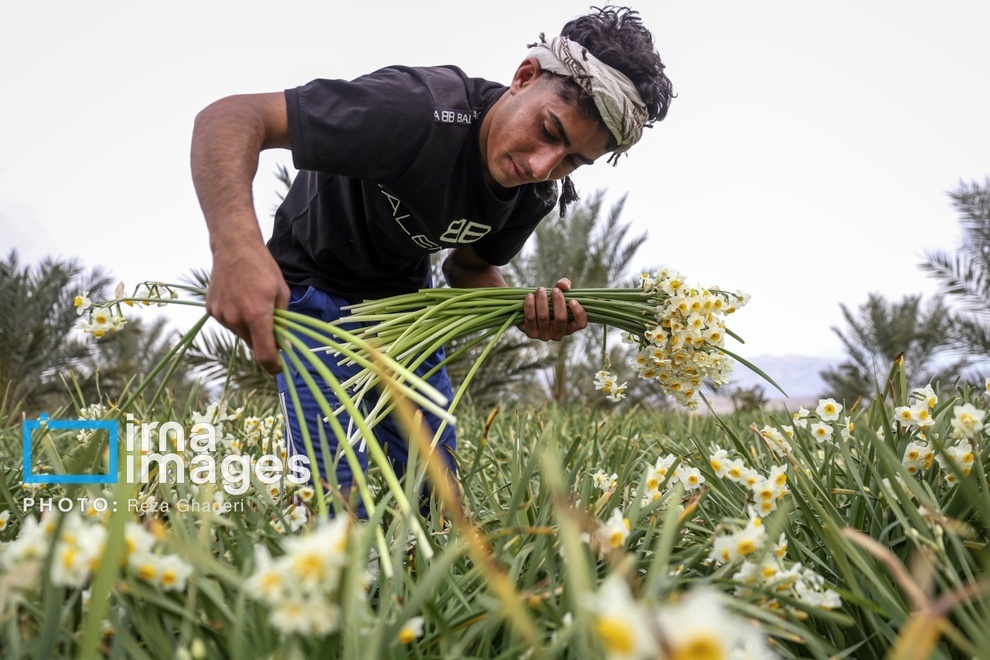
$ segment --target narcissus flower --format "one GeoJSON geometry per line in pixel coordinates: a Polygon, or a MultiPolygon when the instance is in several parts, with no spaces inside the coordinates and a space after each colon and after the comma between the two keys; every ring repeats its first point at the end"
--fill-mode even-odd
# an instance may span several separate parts
{"type": "Polygon", "coordinates": [[[347,561],[346,548],[350,521],[342,517],[322,524],[310,533],[286,539],[283,544],[286,554],[273,561],[264,547],[255,550],[255,570],[245,583],[245,592],[253,598],[264,602],[270,606],[269,622],[281,632],[308,635],[326,635],[337,630],[340,624],[341,612],[337,600],[341,577],[347,561]]]}
{"type": "Polygon", "coordinates": [[[92,301],[89,297],[89,291],[87,290],[82,294],[75,296],[73,305],[76,309],[77,315],[81,315],[89,309],[92,305],[92,301]]]}
{"type": "Polygon", "coordinates": [[[615,509],[609,519],[599,527],[596,533],[596,537],[602,547],[613,550],[619,548],[624,544],[630,533],[631,527],[629,520],[624,517],[621,509],[615,509]]]}
{"type": "Polygon", "coordinates": [[[987,411],[976,408],[973,404],[967,403],[960,406],[954,406],[953,409],[954,416],[951,422],[954,437],[973,439],[982,431],[984,426],[983,421],[987,411]]]}
{"type": "Polygon", "coordinates": [[[614,660],[620,660],[656,657],[658,649],[656,642],[651,632],[650,620],[646,608],[634,600],[627,584],[619,577],[611,574],[602,584],[597,593],[590,597],[587,606],[594,618],[593,629],[605,653],[605,657],[614,660]]]}
{"type": "Polygon", "coordinates": [[[610,475],[602,469],[598,469],[592,476],[593,483],[595,487],[603,491],[609,491],[616,483],[619,476],[615,473],[610,475]]]}
{"type": "Polygon", "coordinates": [[[831,398],[819,400],[819,404],[815,411],[821,421],[837,421],[843,406],[831,398]]]}
{"type": "Polygon", "coordinates": [[[711,588],[696,588],[686,593],[679,601],[660,608],[656,617],[667,659],[706,659],[748,657],[764,658],[773,657],[766,642],[746,619],[733,614],[727,609],[723,595],[711,588]]]}
{"type": "Polygon", "coordinates": [[[820,443],[824,443],[831,440],[833,435],[833,430],[830,425],[820,421],[811,423],[810,430],[814,438],[820,443]]]}
{"type": "Polygon", "coordinates": [[[398,634],[398,641],[403,644],[410,644],[418,638],[422,636],[424,631],[424,618],[421,616],[415,616],[406,621],[398,634]]]}

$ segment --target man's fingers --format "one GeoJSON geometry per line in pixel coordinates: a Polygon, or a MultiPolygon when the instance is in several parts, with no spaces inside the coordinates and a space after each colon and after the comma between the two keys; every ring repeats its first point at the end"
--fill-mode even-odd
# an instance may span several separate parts
{"type": "Polygon", "coordinates": [[[571,300],[568,304],[572,319],[569,324],[568,330],[568,334],[572,333],[585,328],[588,324],[587,313],[580,304],[580,303],[575,300],[571,300]]]}
{"type": "Polygon", "coordinates": [[[273,308],[268,308],[263,311],[252,314],[250,318],[245,319],[246,332],[243,336],[254,352],[255,359],[267,372],[275,374],[281,371],[281,365],[278,358],[278,351],[274,335],[274,327],[273,308]]]}
{"type": "Polygon", "coordinates": [[[281,371],[281,364],[279,360],[277,347],[271,327],[269,327],[268,332],[261,332],[256,336],[252,335],[252,343],[256,361],[269,373],[276,374],[281,371]]]}
{"type": "Polygon", "coordinates": [[[570,321],[568,317],[568,307],[562,289],[555,286],[552,290],[551,294],[553,306],[553,316],[549,328],[549,338],[557,342],[566,335],[570,321]]]}
{"type": "Polygon", "coordinates": [[[274,324],[273,313],[270,309],[265,312],[252,314],[250,318],[246,318],[239,313],[226,313],[223,306],[216,305],[207,311],[222,325],[231,331],[243,340],[253,352],[255,360],[269,373],[276,374],[282,371],[273,330],[274,324]]]}

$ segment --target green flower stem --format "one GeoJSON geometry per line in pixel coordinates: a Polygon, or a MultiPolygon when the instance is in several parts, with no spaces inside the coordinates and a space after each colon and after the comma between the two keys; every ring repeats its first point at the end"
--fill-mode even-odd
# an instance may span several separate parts
{"type": "MultiPolygon", "coordinates": [[[[290,371],[286,356],[290,356],[290,360],[299,367],[301,363],[293,353],[291,345],[286,341],[278,339],[280,351],[279,357],[283,372],[287,375],[290,371]]],[[[318,511],[321,518],[325,518],[327,514],[326,499],[323,486],[323,479],[319,477],[313,480],[318,504],[318,511]]],[[[313,444],[307,424],[300,424],[303,439],[308,459],[313,467],[317,463],[313,444]]],[[[289,389],[290,397],[295,410],[302,410],[295,385],[291,378],[286,378],[289,389]]],[[[284,420],[287,425],[288,420],[284,420]]]]}
{"type": "Polygon", "coordinates": [[[283,310],[276,310],[276,323],[297,331],[317,341],[327,342],[328,347],[368,370],[379,373],[386,369],[395,371],[401,378],[401,382],[407,381],[413,385],[404,388],[404,394],[421,406],[440,416],[444,416],[446,412],[441,406],[446,405],[446,397],[430,385],[418,377],[410,369],[387,356],[383,356],[378,348],[367,341],[333,324],[329,324],[307,316],[283,310]],[[327,335],[317,332],[314,328],[331,331],[348,343],[343,344],[330,339],[327,335]],[[381,365],[367,356],[372,352],[380,356],[381,365]]]}
{"type": "MultiPolygon", "coordinates": [[[[313,354],[312,350],[300,339],[287,330],[276,326],[276,331],[279,337],[288,341],[303,354],[317,372],[328,384],[361,433],[368,446],[369,453],[379,467],[383,477],[390,488],[402,515],[406,518],[411,529],[424,544],[424,553],[429,552],[428,540],[423,529],[414,516],[415,512],[405,495],[394,472],[389,465],[386,455],[352,399],[322,360],[313,354]]],[[[299,365],[295,365],[307,386],[316,397],[317,401],[339,440],[352,470],[354,478],[364,502],[369,516],[373,515],[374,506],[363,471],[351,445],[326,400],[310,374],[299,365]]]]}
{"type": "MultiPolygon", "coordinates": [[[[500,310],[473,317],[463,317],[459,323],[451,324],[445,323],[439,328],[408,339],[405,343],[395,342],[388,347],[398,361],[413,359],[407,366],[414,370],[431,355],[446,343],[456,338],[470,334],[476,331],[499,327],[506,322],[505,316],[500,310]]],[[[514,324],[518,321],[519,314],[512,313],[507,320],[514,324]]]]}
{"type": "MultiPolygon", "coordinates": [[[[286,353],[315,399],[317,403],[338,440],[338,445],[343,449],[353,474],[354,482],[365,505],[368,515],[373,515],[374,503],[369,490],[363,468],[340,423],[319,387],[296,353],[296,351],[286,353]]],[[[361,416],[353,402],[330,371],[320,359],[313,355],[311,349],[300,339],[284,329],[276,326],[276,335],[281,342],[288,343],[305,356],[312,366],[332,389],[340,402],[351,415],[355,422],[360,425],[361,416]]],[[[314,468],[316,468],[315,451],[308,433],[304,431],[304,442],[314,468]]],[[[330,457],[324,456],[324,469],[329,470],[330,457]]],[[[305,421],[301,419],[300,428],[306,427],[305,421]]],[[[286,373],[286,380],[291,382],[291,377],[286,373]]],[[[293,403],[298,406],[298,398],[293,403]]]]}
{"type": "MultiPolygon", "coordinates": [[[[479,357],[469,370],[458,389],[455,393],[449,408],[451,412],[455,409],[466,392],[469,385],[495,345],[502,336],[514,325],[513,318],[509,318],[497,332],[492,335],[479,357]]],[[[445,418],[439,426],[432,443],[430,447],[435,447],[437,441],[447,424],[447,420],[445,418]]]]}
{"type": "Polygon", "coordinates": [[[205,303],[201,301],[196,301],[176,299],[125,297],[96,305],[93,307],[108,307],[115,304],[130,302],[141,303],[152,303],[145,306],[150,307],[153,303],[155,306],[174,305],[181,305],[205,308],[205,303]]]}

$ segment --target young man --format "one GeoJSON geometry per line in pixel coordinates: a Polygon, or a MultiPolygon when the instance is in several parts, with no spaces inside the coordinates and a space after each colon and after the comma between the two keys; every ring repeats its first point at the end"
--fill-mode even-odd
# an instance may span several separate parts
{"type": "MultiPolygon", "coordinates": [[[[341,307],[360,300],[411,292],[430,285],[430,254],[448,249],[442,270],[450,287],[505,286],[499,267],[516,255],[537,225],[558,202],[557,180],[563,180],[560,210],[576,197],[568,176],[578,167],[618,157],[639,140],[644,127],[664,118],[673,94],[652,38],[633,9],[608,7],[568,22],[556,39],[540,38],[516,70],[508,86],[468,76],[454,66],[426,68],[389,67],[351,81],[320,80],[280,93],[227,97],[208,106],[196,117],[191,156],[194,182],[209,229],[214,262],[207,300],[207,311],[250,344],[259,363],[273,373],[280,367],[273,334],[273,309],[286,307],[330,321],[342,316],[341,307]],[[263,244],[250,190],[261,149],[289,147],[299,173],[276,215],[272,240],[263,244]]],[[[553,286],[549,303],[543,288],[526,297],[523,332],[534,339],[557,340],[586,326],[587,317],[580,305],[563,297],[571,283],[564,277],[553,286]]],[[[290,453],[305,452],[299,428],[301,416],[315,439],[323,415],[308,398],[300,414],[286,410],[290,453]]],[[[406,446],[400,431],[385,423],[377,429],[398,472],[405,466],[406,446]]],[[[453,468],[454,432],[449,428],[439,444],[453,468]]],[[[354,478],[345,460],[336,467],[337,482],[346,489],[354,478]]],[[[451,393],[445,371],[429,379],[439,390],[451,393]]],[[[441,350],[421,367],[424,372],[443,359],[441,350]]],[[[333,433],[327,431],[331,452],[338,453],[333,433]]],[[[287,385],[279,375],[284,406],[287,385]]],[[[307,390],[298,380],[296,388],[303,396],[307,390]]]]}

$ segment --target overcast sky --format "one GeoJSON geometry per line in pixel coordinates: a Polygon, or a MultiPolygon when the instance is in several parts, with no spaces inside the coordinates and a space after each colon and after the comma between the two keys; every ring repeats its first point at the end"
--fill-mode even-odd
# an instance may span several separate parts
{"type": "MultiPolygon", "coordinates": [[[[636,268],[672,264],[692,282],[744,290],[754,297],[729,325],[746,339],[743,355],[843,355],[832,326],[844,327],[839,303],[856,308],[874,291],[896,301],[908,294],[935,292],[934,285],[917,267],[926,249],[954,251],[960,239],[959,222],[946,193],[963,181],[983,181],[990,172],[990,92],[986,83],[990,57],[990,2],[672,2],[653,0],[635,6],[654,35],[678,96],[669,113],[615,169],[603,164],[580,170],[574,179],[583,194],[606,188],[610,199],[628,195],[623,218],[650,238],[636,258],[636,268]]],[[[188,155],[193,116],[204,106],[225,94],[282,90],[321,77],[349,79],[388,64],[459,64],[468,74],[506,82],[540,32],[556,34],[563,23],[589,9],[583,2],[506,0],[496,3],[440,2],[143,2],[10,2],[0,21],[0,86],[4,97],[0,130],[0,249],[15,247],[30,262],[47,255],[77,257],[89,266],[102,265],[129,284],[144,279],[174,280],[192,269],[211,266],[206,231],[190,181],[188,155]]],[[[276,163],[292,164],[287,152],[264,153],[255,186],[256,202],[264,234],[270,234],[276,163]]]]}

